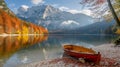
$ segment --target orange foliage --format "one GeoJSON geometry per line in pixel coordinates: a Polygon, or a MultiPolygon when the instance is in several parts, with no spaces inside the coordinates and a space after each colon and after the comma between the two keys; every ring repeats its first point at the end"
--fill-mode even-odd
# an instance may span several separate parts
{"type": "Polygon", "coordinates": [[[9,56],[18,50],[22,48],[24,48],[39,42],[41,42],[47,39],[47,35],[43,35],[47,33],[48,35],[48,30],[42,27],[43,26],[38,26],[34,24],[25,22],[26,21],[23,21],[16,17],[8,14],[4,11],[1,9],[0,10],[0,34],[5,34],[3,33],[8,34],[19,34],[19,36],[14,37],[9,37],[11,36],[7,37],[3,38],[5,37],[0,37],[0,43],[1,41],[0,46],[0,58],[9,56]],[[33,36],[29,36],[28,34],[34,34],[33,36]],[[37,35],[39,34],[44,34],[42,35],[37,35]],[[23,35],[24,34],[26,35],[23,35]],[[21,36],[22,35],[24,36],[21,36]]]}
{"type": "Polygon", "coordinates": [[[0,37],[0,43],[1,41],[0,46],[0,58],[4,58],[2,57],[7,58],[5,57],[10,57],[10,55],[23,48],[30,47],[28,46],[35,45],[37,43],[41,42],[47,39],[49,37],[47,36],[44,37],[44,36],[33,37],[35,36],[29,36],[28,40],[27,41],[23,41],[26,40],[24,38],[26,37],[22,36],[18,36],[14,37],[9,36],[7,37],[0,37]],[[17,38],[21,37],[20,38],[20,39],[17,38]]]}
{"type": "Polygon", "coordinates": [[[29,30],[29,34],[32,34],[34,32],[33,25],[32,23],[28,24],[30,25],[29,28],[30,32],[29,30]]]}
{"type": "Polygon", "coordinates": [[[3,21],[1,13],[0,14],[0,25],[3,25],[3,21]]]}
{"type": "Polygon", "coordinates": [[[21,24],[20,20],[15,17],[11,19],[12,26],[14,27],[14,32],[12,33],[21,34],[20,32],[21,30],[21,24]]]}
{"type": "Polygon", "coordinates": [[[2,16],[0,11],[0,34],[4,32],[4,30],[3,23],[4,25],[3,21],[2,16]]]}
{"type": "Polygon", "coordinates": [[[48,34],[48,30],[41,26],[40,28],[43,33],[44,34],[48,34]]]}
{"type": "Polygon", "coordinates": [[[12,30],[10,29],[12,28],[11,24],[11,20],[9,15],[6,14],[8,13],[3,12],[5,11],[0,10],[3,21],[2,21],[4,28],[5,33],[11,33],[12,30]]]}
{"type": "Polygon", "coordinates": [[[34,25],[36,24],[28,23],[26,22],[21,20],[14,16],[12,16],[8,14],[4,11],[1,9],[0,10],[0,34],[4,33],[9,34],[48,34],[48,30],[40,26],[34,25]]]}

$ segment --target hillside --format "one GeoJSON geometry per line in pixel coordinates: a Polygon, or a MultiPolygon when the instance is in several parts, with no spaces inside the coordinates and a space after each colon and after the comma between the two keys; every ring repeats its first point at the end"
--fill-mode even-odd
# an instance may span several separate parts
{"type": "Polygon", "coordinates": [[[15,17],[15,15],[7,6],[4,0],[0,0],[0,8],[6,12],[11,15],[14,15],[15,17]]]}
{"type": "Polygon", "coordinates": [[[28,22],[21,20],[14,15],[9,9],[4,1],[5,0],[0,0],[0,34],[44,34],[48,33],[48,30],[41,26],[38,26],[29,22],[28,22]]]}
{"type": "Polygon", "coordinates": [[[103,21],[101,22],[97,22],[83,27],[77,28],[79,29],[71,30],[66,30],[52,31],[49,33],[53,34],[115,34],[111,31],[113,30],[111,29],[114,24],[115,24],[114,21],[109,22],[103,21]]]}

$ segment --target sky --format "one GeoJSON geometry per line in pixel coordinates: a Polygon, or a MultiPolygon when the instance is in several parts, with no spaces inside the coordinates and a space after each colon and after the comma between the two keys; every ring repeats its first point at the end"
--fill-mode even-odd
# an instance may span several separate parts
{"type": "Polygon", "coordinates": [[[59,8],[61,10],[70,12],[74,14],[75,13],[80,13],[81,11],[86,13],[90,14],[90,11],[86,10],[87,9],[82,9],[82,5],[79,4],[81,0],[5,0],[5,1],[10,9],[14,12],[17,12],[17,9],[22,6],[26,8],[28,8],[32,6],[40,5],[41,4],[46,4],[51,5],[56,8],[59,8]]]}

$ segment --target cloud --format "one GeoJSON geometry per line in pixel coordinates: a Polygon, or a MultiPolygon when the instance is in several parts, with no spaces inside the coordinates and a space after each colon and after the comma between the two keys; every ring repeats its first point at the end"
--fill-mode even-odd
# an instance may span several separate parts
{"type": "Polygon", "coordinates": [[[63,6],[58,8],[62,11],[66,11],[69,12],[73,14],[82,13],[90,16],[91,14],[92,16],[92,12],[91,11],[87,9],[81,10],[71,9],[67,7],[63,6]]]}
{"type": "Polygon", "coordinates": [[[71,9],[67,10],[67,12],[69,12],[73,14],[81,13],[91,16],[92,14],[92,12],[91,11],[86,9],[84,10],[79,11],[77,10],[71,10],[73,9],[69,10],[71,9]]]}
{"type": "Polygon", "coordinates": [[[73,9],[68,8],[68,7],[63,6],[58,8],[62,11],[66,11],[69,12],[73,14],[80,13],[80,11],[73,9]]]}
{"type": "Polygon", "coordinates": [[[93,13],[89,10],[82,10],[81,13],[91,16],[92,14],[93,13]]]}
{"type": "Polygon", "coordinates": [[[54,7],[58,7],[60,5],[58,4],[50,4],[54,7]]]}
{"type": "Polygon", "coordinates": [[[80,13],[81,13],[81,11],[75,10],[71,9],[73,10],[69,10],[66,12],[69,12],[73,14],[80,13]]]}
{"type": "Polygon", "coordinates": [[[29,7],[30,6],[24,5],[21,6],[26,12],[27,10],[29,7]]]}
{"type": "Polygon", "coordinates": [[[44,0],[31,0],[32,3],[36,5],[41,4],[39,3],[44,3],[44,0]]]}
{"type": "Polygon", "coordinates": [[[58,8],[61,9],[59,10],[64,11],[69,10],[69,8],[63,6],[58,8]]]}

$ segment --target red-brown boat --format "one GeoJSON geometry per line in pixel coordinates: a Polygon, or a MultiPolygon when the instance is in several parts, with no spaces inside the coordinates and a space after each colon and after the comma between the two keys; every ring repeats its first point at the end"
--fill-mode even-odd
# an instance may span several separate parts
{"type": "Polygon", "coordinates": [[[72,57],[79,58],[77,59],[82,58],[87,61],[96,62],[94,63],[99,64],[99,63],[101,59],[101,55],[99,51],[97,54],[94,50],[88,48],[82,47],[84,46],[71,45],[65,45],[63,46],[64,50],[64,53],[72,57]]]}

